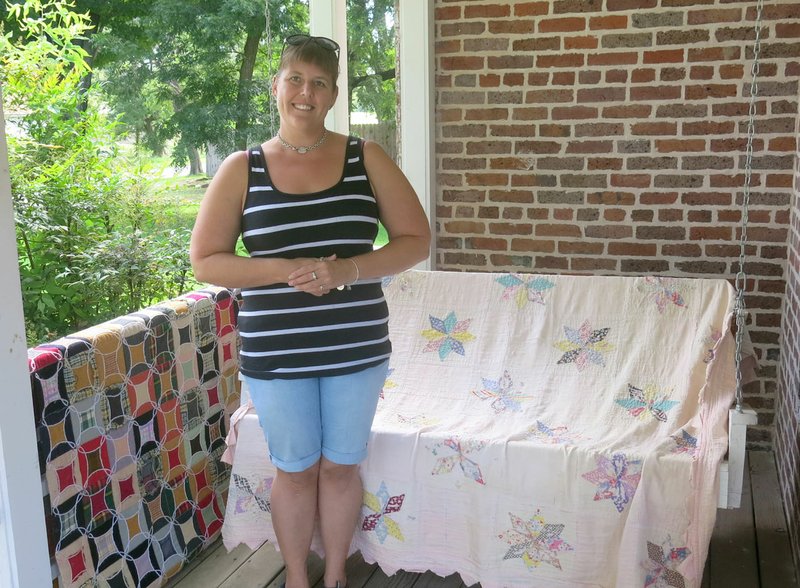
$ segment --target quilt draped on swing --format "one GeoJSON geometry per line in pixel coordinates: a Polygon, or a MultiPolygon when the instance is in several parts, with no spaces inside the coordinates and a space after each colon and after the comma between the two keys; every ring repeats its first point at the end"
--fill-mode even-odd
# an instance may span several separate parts
{"type": "Polygon", "coordinates": [[[226,288],[208,287],[57,339],[28,350],[31,391],[38,442],[40,471],[44,482],[44,513],[55,584],[61,588],[109,587],[114,588],[155,587],[164,584],[220,535],[231,468],[220,462],[231,414],[239,407],[237,300],[226,288]]]}
{"type": "MultiPolygon", "coordinates": [[[[717,469],[727,447],[726,423],[735,388],[733,341],[729,332],[734,293],[727,281],[654,277],[592,277],[410,271],[384,280],[394,349],[373,428],[368,458],[361,466],[365,497],[353,546],[369,562],[377,562],[385,572],[430,570],[444,576],[457,571],[467,585],[480,581],[483,588],[699,586],[716,513],[717,469]]],[[[245,402],[236,416],[238,437],[222,538],[229,549],[242,542],[254,547],[274,537],[270,519],[270,489],[275,473],[255,414],[245,402]]]]}

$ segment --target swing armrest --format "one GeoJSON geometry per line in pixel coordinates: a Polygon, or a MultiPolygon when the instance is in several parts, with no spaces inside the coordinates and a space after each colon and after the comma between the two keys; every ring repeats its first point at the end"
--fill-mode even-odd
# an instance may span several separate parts
{"type": "Polygon", "coordinates": [[[740,411],[735,408],[729,409],[729,428],[728,435],[729,439],[727,459],[720,464],[720,478],[718,504],[718,508],[740,508],[741,502],[745,459],[747,426],[757,424],[757,413],[747,405],[743,405],[740,411]]]}

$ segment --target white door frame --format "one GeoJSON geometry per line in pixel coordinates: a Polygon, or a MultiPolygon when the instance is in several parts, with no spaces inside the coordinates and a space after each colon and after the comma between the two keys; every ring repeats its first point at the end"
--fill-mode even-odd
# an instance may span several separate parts
{"type": "Polygon", "coordinates": [[[416,191],[430,224],[432,237],[429,258],[418,265],[419,269],[435,269],[435,228],[436,206],[434,120],[435,89],[434,82],[434,2],[426,0],[399,0],[399,21],[400,41],[399,52],[400,60],[398,81],[400,90],[400,160],[402,169],[416,191]]]}
{"type": "Polygon", "coordinates": [[[39,469],[30,380],[27,365],[27,345],[25,333],[7,150],[2,102],[2,88],[0,88],[0,270],[5,286],[0,289],[0,372],[3,386],[0,390],[6,409],[0,412],[0,585],[16,588],[44,588],[52,585],[50,560],[46,536],[41,480],[39,469]]]}
{"type": "MultiPolygon", "coordinates": [[[[414,188],[430,222],[433,238],[429,258],[416,267],[423,269],[434,269],[436,193],[435,181],[434,104],[434,2],[427,0],[399,0],[398,14],[400,75],[398,82],[400,93],[400,165],[414,188]]],[[[346,135],[349,130],[349,117],[347,100],[342,98],[348,95],[347,31],[346,0],[310,0],[310,33],[335,39],[341,48],[340,59],[339,98],[326,119],[326,126],[346,135]]]]}
{"type": "Polygon", "coordinates": [[[324,36],[336,41],[340,47],[339,64],[340,74],[337,83],[339,91],[338,98],[326,118],[326,126],[334,131],[347,135],[349,131],[349,107],[347,97],[349,93],[347,56],[348,52],[347,39],[347,27],[346,0],[309,0],[309,26],[310,34],[317,36],[324,36]]]}

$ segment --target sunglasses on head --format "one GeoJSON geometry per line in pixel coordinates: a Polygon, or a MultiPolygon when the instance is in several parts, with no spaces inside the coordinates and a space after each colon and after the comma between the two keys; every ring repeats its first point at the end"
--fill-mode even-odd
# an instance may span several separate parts
{"type": "Polygon", "coordinates": [[[306,34],[295,34],[286,38],[284,46],[289,45],[296,46],[303,45],[309,42],[313,42],[318,45],[335,53],[336,56],[339,57],[340,47],[338,43],[326,37],[318,36],[313,36],[306,34]]]}

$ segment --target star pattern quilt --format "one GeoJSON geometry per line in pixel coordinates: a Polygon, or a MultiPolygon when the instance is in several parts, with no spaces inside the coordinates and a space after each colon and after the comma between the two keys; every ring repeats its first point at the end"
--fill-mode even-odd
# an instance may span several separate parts
{"type": "MultiPolygon", "coordinates": [[[[718,467],[727,447],[727,417],[735,392],[734,345],[730,330],[734,301],[733,288],[724,280],[647,277],[603,277],[410,271],[384,280],[394,350],[373,427],[367,460],[361,466],[365,497],[353,546],[369,562],[377,562],[385,572],[431,570],[443,577],[457,571],[467,585],[478,582],[484,587],[698,587],[716,514],[718,467]]],[[[222,539],[230,550],[242,542],[254,547],[274,537],[270,519],[270,488],[275,475],[258,421],[243,392],[243,404],[234,416],[227,457],[233,465],[222,539]]]]}

